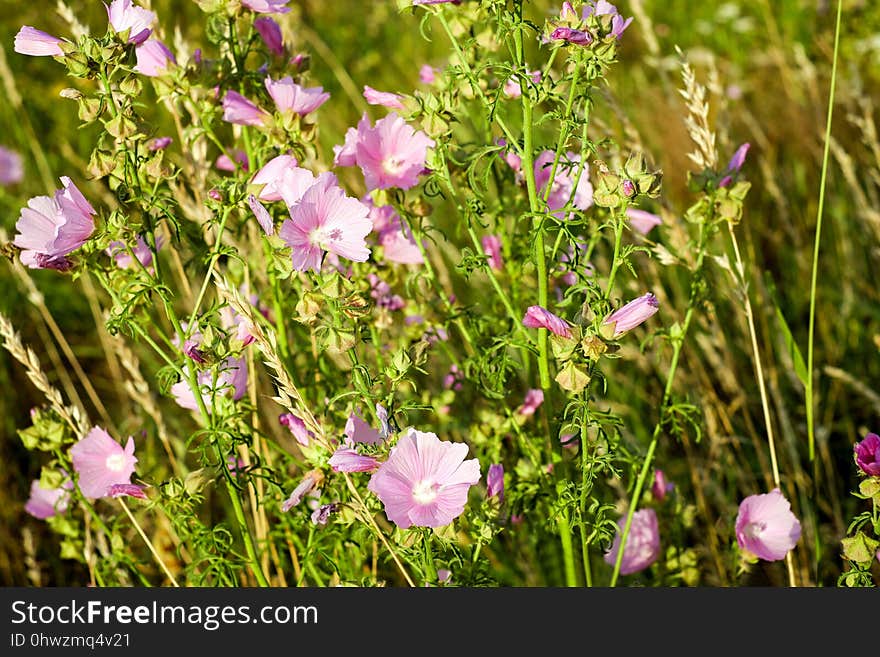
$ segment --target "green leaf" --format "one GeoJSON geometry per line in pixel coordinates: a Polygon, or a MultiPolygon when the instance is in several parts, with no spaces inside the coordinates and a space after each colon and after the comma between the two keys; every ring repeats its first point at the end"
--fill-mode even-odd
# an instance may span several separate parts
{"type": "Polygon", "coordinates": [[[776,313],[789,354],[791,356],[796,374],[801,383],[806,387],[808,379],[808,375],[806,365],[800,350],[781,311],[778,306],[774,304],[776,313]]]}

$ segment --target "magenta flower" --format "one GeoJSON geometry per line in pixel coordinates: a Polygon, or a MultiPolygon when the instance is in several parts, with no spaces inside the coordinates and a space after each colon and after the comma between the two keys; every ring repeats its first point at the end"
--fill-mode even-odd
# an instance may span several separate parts
{"type": "Polygon", "coordinates": [[[173,141],[171,137],[166,136],[164,137],[158,137],[153,139],[148,142],[148,150],[153,151],[163,150],[169,146],[173,141]]]}
{"type": "MultiPolygon", "coordinates": [[[[120,241],[112,241],[105,252],[113,258],[117,266],[122,269],[128,269],[133,268],[134,261],[124,242],[120,241]]],[[[142,236],[138,236],[136,243],[132,250],[139,263],[145,268],[149,269],[153,262],[153,253],[148,244],[142,236]]],[[[161,236],[156,238],[157,251],[161,247],[162,241],[161,236]]]]}
{"type": "Polygon", "coordinates": [[[242,4],[246,7],[257,13],[271,14],[275,13],[280,14],[289,13],[291,9],[285,6],[289,0],[242,0],[242,4]]]}
{"type": "Polygon", "coordinates": [[[570,202],[577,208],[581,210],[587,210],[593,203],[593,187],[589,180],[589,167],[585,163],[576,189],[574,184],[581,157],[573,152],[567,152],[565,156],[560,158],[549,194],[546,189],[549,182],[555,155],[553,151],[545,150],[537,157],[534,163],[534,172],[536,185],[542,198],[546,195],[548,208],[554,216],[561,218],[563,213],[559,211],[570,202]]]}
{"type": "Polygon", "coordinates": [[[729,186],[733,179],[733,174],[738,173],[744,164],[748,152],[750,148],[750,143],[744,143],[736,150],[729,163],[726,172],[726,174],[719,183],[719,187],[725,187],[729,186]]]}
{"type": "Polygon", "coordinates": [[[155,77],[161,75],[167,71],[171,65],[176,64],[176,58],[163,42],[157,39],[150,39],[136,47],[136,56],[137,62],[134,70],[146,76],[155,77]]]}
{"type": "Polygon", "coordinates": [[[567,338],[572,338],[572,334],[568,323],[563,319],[559,317],[540,306],[535,305],[528,308],[522,321],[523,325],[528,328],[545,328],[556,335],[567,338]]]}
{"type": "Polygon", "coordinates": [[[868,433],[862,441],[854,445],[854,454],[857,465],[866,475],[875,477],[880,476],[880,436],[873,433],[868,433]]]}
{"type": "Polygon", "coordinates": [[[628,207],[626,213],[632,228],[643,235],[647,235],[651,229],[663,222],[658,215],[642,210],[636,208],[628,207]]]}
{"type": "Polygon", "coordinates": [[[544,392],[540,389],[529,389],[526,394],[522,406],[516,411],[523,416],[530,416],[534,414],[544,401],[544,392]]]}
{"type": "Polygon", "coordinates": [[[78,484],[83,496],[90,498],[106,497],[112,484],[129,484],[138,459],[134,455],[135,444],[130,436],[124,448],[118,443],[102,428],[94,426],[88,434],[71,447],[70,454],[74,469],[78,475],[78,484]]]}
{"type": "Polygon", "coordinates": [[[587,46],[594,41],[590,33],[582,30],[564,26],[561,26],[554,29],[550,36],[551,40],[559,40],[564,41],[573,45],[583,46],[587,46]]]}
{"type": "MultiPolygon", "coordinates": [[[[241,358],[227,357],[222,369],[217,375],[215,384],[212,372],[207,370],[198,373],[197,380],[201,397],[208,413],[212,413],[212,396],[226,396],[231,393],[232,399],[237,401],[244,396],[247,390],[247,366],[243,357],[241,358]]],[[[177,404],[184,408],[195,411],[200,410],[194,393],[191,389],[188,380],[184,379],[171,386],[170,390],[177,404]]]]}
{"type": "Polygon", "coordinates": [[[631,301],[607,316],[602,324],[609,327],[612,339],[619,338],[630,330],[638,326],[655,314],[659,309],[659,300],[650,292],[632,301],[631,301]]]}
{"type": "Polygon", "coordinates": [[[503,465],[499,463],[490,465],[487,475],[487,494],[489,498],[497,497],[499,502],[503,503],[504,497],[504,470],[503,465]]]}
{"type": "Polygon", "coordinates": [[[310,471],[297,486],[286,501],[281,504],[281,512],[286,512],[300,503],[304,497],[313,491],[321,481],[321,476],[319,471],[310,471]]]}
{"type": "Polygon", "coordinates": [[[157,19],[156,14],[138,6],[132,4],[131,0],[113,0],[108,8],[105,4],[110,25],[117,34],[128,33],[127,42],[131,44],[140,44],[148,39],[152,31],[152,25],[157,19]]]}
{"type": "Polygon", "coordinates": [[[582,18],[585,20],[589,16],[595,13],[596,16],[609,15],[612,17],[611,30],[610,35],[619,39],[622,34],[629,26],[633,22],[633,17],[624,20],[617,10],[616,6],[604,0],[598,0],[594,7],[587,4],[583,6],[582,13],[582,18]]]}
{"type": "Polygon", "coordinates": [[[801,535],[801,525],[792,512],[790,504],[777,487],[769,493],[748,496],[741,502],[735,524],[736,537],[740,548],[762,559],[769,561],[776,561],[784,559],[787,553],[795,546],[801,535]]]}
{"type": "Polygon", "coordinates": [[[367,488],[383,502],[388,519],[404,530],[413,525],[427,527],[441,527],[449,524],[462,513],[467,502],[468,489],[480,480],[480,466],[477,459],[464,460],[468,451],[467,445],[440,440],[434,433],[422,432],[409,428],[401,437],[390,453],[388,458],[371,478],[367,488]]]}
{"type": "Polygon", "coordinates": [[[329,92],[324,92],[322,87],[305,88],[293,82],[290,75],[276,81],[269,77],[265,78],[265,85],[270,95],[273,99],[279,112],[283,114],[294,113],[304,116],[312,112],[326,102],[330,97],[329,92]]]}
{"type": "Polygon", "coordinates": [[[379,91],[365,84],[363,90],[363,95],[368,104],[375,105],[379,105],[398,110],[405,110],[405,107],[401,101],[403,97],[399,94],[379,91]]]}
{"type": "Polygon", "coordinates": [[[232,90],[228,90],[225,95],[222,102],[224,120],[231,123],[248,126],[263,126],[270,117],[267,112],[243,96],[232,90]]]}
{"type": "Polygon", "coordinates": [[[261,17],[254,20],[254,27],[258,32],[270,52],[279,57],[284,55],[283,36],[279,25],[274,19],[267,17],[261,17]]]}
{"type": "Polygon", "coordinates": [[[16,224],[17,233],[13,243],[21,249],[21,262],[31,268],[47,268],[67,271],[73,264],[65,257],[84,244],[94,230],[93,216],[96,212],[68,177],[61,177],[63,189],[55,191],[54,197],[40,196],[29,199],[27,208],[22,209],[20,217],[16,224]]]}
{"type": "Polygon", "coordinates": [[[663,471],[659,469],[655,469],[653,481],[651,489],[652,494],[655,499],[662,502],[665,498],[674,488],[674,484],[668,481],[663,471]]]}
{"type": "Polygon", "coordinates": [[[66,41],[30,26],[22,26],[16,35],[14,41],[14,51],[18,53],[33,56],[63,56],[64,52],[60,45],[66,41]]]}
{"type": "Polygon", "coordinates": [[[370,252],[364,239],[372,229],[368,208],[355,199],[348,197],[338,185],[333,173],[323,173],[318,178],[317,182],[307,190],[297,205],[291,209],[291,219],[284,221],[279,231],[279,236],[292,250],[291,256],[294,268],[299,271],[320,270],[322,255],[325,251],[358,262],[367,261],[370,252]]]}
{"type": "Polygon", "coordinates": [[[291,433],[299,444],[305,447],[309,447],[310,441],[314,438],[314,434],[306,428],[305,423],[298,417],[290,413],[286,413],[279,416],[279,423],[288,428],[291,433]]]}
{"type": "Polygon", "coordinates": [[[360,454],[354,449],[350,447],[339,447],[331,457],[328,462],[334,472],[367,472],[375,470],[379,467],[379,461],[374,457],[360,454]]]}
{"type": "Polygon", "coordinates": [[[380,432],[374,429],[358,415],[355,413],[351,413],[345,426],[344,433],[347,439],[354,443],[367,444],[373,445],[382,443],[384,439],[380,432]]]}
{"type": "Polygon", "coordinates": [[[11,185],[20,182],[23,178],[23,168],[21,156],[16,152],[0,146],[0,185],[11,185]]]}
{"type": "MultiPolygon", "coordinates": [[[[657,559],[660,553],[660,540],[657,517],[654,509],[643,509],[636,511],[633,515],[631,525],[621,563],[620,573],[626,575],[643,570],[653,564],[657,559]]],[[[618,532],[609,551],[604,556],[605,562],[612,566],[616,563],[621,541],[621,536],[625,523],[625,516],[618,520],[618,532]]]]}
{"type": "Polygon", "coordinates": [[[30,496],[24,507],[25,511],[33,517],[44,520],[57,514],[63,513],[67,510],[70,499],[70,490],[73,486],[72,481],[68,480],[61,487],[50,489],[41,488],[39,480],[33,480],[30,489],[30,496]]]}
{"type": "Polygon", "coordinates": [[[457,5],[461,3],[461,0],[413,0],[412,5],[417,6],[423,5],[425,6],[443,4],[453,4],[457,5]]]}
{"type": "Polygon", "coordinates": [[[356,163],[362,170],[368,190],[395,188],[406,190],[418,184],[418,178],[424,172],[427,149],[434,146],[434,141],[421,131],[416,131],[395,113],[391,113],[371,127],[365,114],[360,122],[356,132],[349,130],[346,135],[345,146],[335,149],[337,165],[346,166],[356,163]]]}
{"type": "Polygon", "coordinates": [[[108,497],[116,498],[125,496],[138,498],[139,499],[147,499],[142,486],[134,484],[124,484],[114,484],[109,487],[107,493],[108,497]]]}
{"type": "Polygon", "coordinates": [[[499,271],[503,269],[503,262],[501,250],[502,246],[501,241],[497,235],[487,235],[482,238],[481,243],[488,262],[491,268],[499,271]]]}

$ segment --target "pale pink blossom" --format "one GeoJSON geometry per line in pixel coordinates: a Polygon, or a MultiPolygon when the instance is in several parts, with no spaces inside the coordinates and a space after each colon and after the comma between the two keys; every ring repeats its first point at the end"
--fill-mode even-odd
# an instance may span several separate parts
{"type": "Polygon", "coordinates": [[[664,472],[659,469],[655,469],[651,491],[654,498],[659,501],[663,501],[668,494],[674,489],[674,484],[668,481],[664,472]]]}
{"type": "Polygon", "coordinates": [[[575,180],[580,163],[580,155],[573,152],[568,152],[560,158],[548,195],[547,186],[550,182],[555,155],[553,151],[545,150],[535,159],[534,166],[535,183],[541,197],[547,196],[548,209],[557,217],[562,218],[563,214],[561,210],[570,202],[578,209],[584,211],[593,205],[593,187],[589,180],[589,167],[585,162],[576,189],[575,180]]]}
{"type": "MultiPolygon", "coordinates": [[[[621,562],[620,573],[626,575],[641,571],[653,564],[660,555],[660,538],[656,513],[653,509],[644,509],[636,511],[633,515],[630,528],[621,562]]],[[[613,566],[616,562],[620,548],[622,532],[627,518],[623,517],[618,520],[618,530],[611,547],[604,557],[605,562],[613,566]]]]}
{"type": "Polygon", "coordinates": [[[367,85],[364,85],[363,91],[363,95],[368,104],[379,105],[398,110],[406,110],[401,100],[403,96],[395,93],[379,91],[367,85]]]}
{"type": "Polygon", "coordinates": [[[113,484],[108,488],[107,495],[109,497],[115,498],[128,496],[140,499],[147,499],[143,486],[127,483],[123,483],[121,484],[113,484]]]}
{"type": "Polygon", "coordinates": [[[29,199],[27,208],[22,209],[20,217],[16,224],[17,233],[13,243],[21,249],[21,262],[31,268],[50,268],[64,271],[73,266],[66,256],[83,245],[94,231],[94,222],[92,217],[96,212],[69,178],[61,177],[64,189],[56,190],[53,197],[39,196],[29,199]]]}
{"type": "Polygon", "coordinates": [[[517,412],[524,416],[530,416],[534,414],[544,401],[544,392],[540,389],[529,389],[524,398],[523,404],[519,407],[517,412]]]}
{"type": "Polygon", "coordinates": [[[224,120],[231,123],[248,126],[262,126],[269,120],[270,116],[267,112],[240,94],[232,90],[228,90],[225,95],[222,102],[224,120]]]}
{"type": "Polygon", "coordinates": [[[60,45],[66,41],[30,26],[22,26],[16,35],[14,41],[14,51],[18,53],[33,56],[64,56],[64,51],[60,45]]]}
{"type": "Polygon", "coordinates": [[[350,413],[344,429],[344,434],[349,441],[356,443],[373,445],[383,443],[383,437],[380,433],[355,413],[350,413]]]}
{"type": "Polygon", "coordinates": [[[281,512],[287,512],[292,508],[300,504],[305,496],[314,491],[321,478],[320,473],[315,471],[310,471],[294,489],[288,499],[281,504],[281,512]]]}
{"type": "Polygon", "coordinates": [[[739,547],[761,559],[769,561],[776,561],[784,559],[786,555],[797,543],[801,534],[801,524],[791,511],[791,505],[778,488],[768,493],[748,496],[741,502],[735,524],[736,537],[739,547]]]}
{"type": "Polygon", "coordinates": [[[70,454],[74,469],[78,476],[78,485],[83,495],[88,498],[100,498],[109,495],[109,488],[115,484],[129,484],[138,459],[134,455],[134,441],[130,436],[124,448],[118,443],[103,429],[96,426],[91,429],[88,434],[71,447],[70,454]]]}
{"type": "Polygon", "coordinates": [[[502,244],[500,238],[496,235],[487,235],[482,238],[481,243],[484,252],[487,257],[487,261],[491,268],[499,271],[503,269],[502,248],[502,244]]]}
{"type": "Polygon", "coordinates": [[[322,173],[291,211],[291,218],[284,221],[279,231],[279,237],[290,247],[294,269],[301,271],[311,270],[319,271],[324,251],[357,262],[367,261],[370,251],[366,244],[365,237],[372,229],[368,208],[355,199],[348,197],[338,185],[333,173],[322,173]]]}
{"type": "MultiPolygon", "coordinates": [[[[506,96],[514,99],[520,97],[522,93],[521,84],[517,76],[512,76],[508,78],[503,87],[503,91],[506,96]]],[[[540,70],[533,71],[527,71],[527,77],[535,84],[539,84],[542,78],[542,74],[540,70]]]]}
{"type": "Polygon", "coordinates": [[[307,448],[314,437],[313,433],[307,429],[305,423],[298,417],[290,413],[286,413],[279,416],[279,423],[288,428],[288,429],[299,444],[307,448]]]}
{"type": "MultiPolygon", "coordinates": [[[[229,356],[216,375],[216,383],[214,375],[210,370],[200,371],[197,375],[197,381],[200,395],[208,413],[212,413],[212,396],[231,396],[233,400],[239,400],[244,396],[247,390],[247,367],[244,358],[236,358],[229,356]]],[[[196,411],[200,409],[194,393],[190,387],[187,379],[183,379],[171,386],[170,390],[178,405],[184,408],[196,411]]]]}
{"type": "Polygon", "coordinates": [[[643,235],[647,235],[654,227],[661,224],[662,220],[658,215],[632,207],[628,207],[626,213],[632,228],[643,235]]]}
{"type": "Polygon", "coordinates": [[[433,84],[436,80],[436,75],[440,70],[433,67],[428,64],[424,64],[420,69],[419,74],[420,81],[425,84],[433,84]]]}
{"type": "Polygon", "coordinates": [[[283,154],[273,158],[268,162],[256,173],[251,181],[251,185],[263,185],[257,197],[260,201],[278,201],[282,199],[281,188],[284,174],[288,169],[292,170],[298,168],[298,162],[296,158],[289,155],[283,154]]]}
{"type": "Polygon", "coordinates": [[[303,116],[312,112],[325,103],[330,97],[329,92],[324,92],[322,87],[305,88],[293,82],[289,75],[276,81],[267,76],[265,83],[268,92],[275,102],[277,110],[282,114],[293,113],[303,116]]]}
{"type": "Polygon", "coordinates": [[[153,139],[148,142],[148,150],[153,151],[163,150],[169,146],[173,141],[172,137],[165,136],[163,137],[158,137],[153,139]]]}
{"type": "Polygon", "coordinates": [[[16,152],[0,146],[0,185],[10,185],[18,183],[23,179],[24,174],[22,160],[21,156],[16,152]]]}
{"type": "Polygon", "coordinates": [[[136,64],[134,70],[144,75],[154,77],[164,74],[174,64],[176,64],[176,58],[163,42],[157,39],[150,39],[136,47],[136,64]]]}
{"type": "Polygon", "coordinates": [[[344,446],[337,449],[328,461],[328,463],[335,472],[367,472],[372,471],[378,468],[379,464],[378,460],[372,456],[359,454],[355,448],[344,446]]]}
{"type": "Polygon", "coordinates": [[[39,480],[33,480],[30,489],[30,496],[24,507],[25,511],[33,517],[44,520],[55,515],[64,513],[67,509],[70,501],[70,490],[73,486],[73,482],[69,480],[60,487],[48,489],[42,487],[39,480]]]}
{"type": "Polygon", "coordinates": [[[602,325],[609,327],[612,339],[618,338],[644,322],[659,311],[659,300],[650,292],[631,301],[607,316],[602,325]]]}
{"type": "Polygon", "coordinates": [[[272,14],[282,14],[290,12],[291,8],[285,6],[290,0],[242,0],[242,4],[246,7],[257,13],[272,14]]]}
{"type": "Polygon", "coordinates": [[[135,44],[140,44],[148,39],[152,31],[152,24],[156,21],[157,17],[155,13],[133,4],[130,0],[113,0],[107,9],[108,19],[114,31],[118,34],[128,31],[128,43],[135,44]]]}
{"type": "Polygon", "coordinates": [[[466,444],[441,441],[434,433],[422,432],[410,428],[405,431],[391,451],[388,458],[371,477],[368,487],[383,502],[388,519],[404,530],[410,526],[439,527],[447,525],[463,512],[470,487],[480,480],[480,465],[477,459],[464,460],[469,450],[466,444]]]}
{"type": "MultiPolygon", "coordinates": [[[[105,252],[113,258],[117,266],[122,269],[129,269],[133,268],[134,261],[124,242],[120,241],[112,241],[105,252]]],[[[154,257],[153,252],[149,245],[142,236],[138,236],[132,251],[137,259],[144,268],[151,269],[154,257]]],[[[156,237],[156,244],[157,250],[162,246],[162,236],[156,237]]]]}

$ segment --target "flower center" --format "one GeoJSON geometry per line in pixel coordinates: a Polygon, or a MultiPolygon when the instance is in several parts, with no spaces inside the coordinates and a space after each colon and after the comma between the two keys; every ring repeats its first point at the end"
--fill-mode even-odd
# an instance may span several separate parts
{"type": "Polygon", "coordinates": [[[755,539],[759,538],[766,528],[766,524],[759,522],[753,522],[747,524],[744,530],[744,534],[751,539],[755,539]]]}
{"type": "Polygon", "coordinates": [[[115,454],[108,457],[105,462],[106,467],[110,470],[116,472],[122,471],[125,466],[125,458],[123,454],[115,454]]]}
{"type": "Polygon", "coordinates": [[[413,486],[412,493],[414,500],[420,504],[429,504],[435,500],[439,486],[435,483],[428,480],[423,480],[418,482],[413,486]]]}
{"type": "Polygon", "coordinates": [[[390,156],[382,161],[382,167],[385,172],[390,175],[396,175],[405,167],[405,160],[394,156],[390,156]]]}

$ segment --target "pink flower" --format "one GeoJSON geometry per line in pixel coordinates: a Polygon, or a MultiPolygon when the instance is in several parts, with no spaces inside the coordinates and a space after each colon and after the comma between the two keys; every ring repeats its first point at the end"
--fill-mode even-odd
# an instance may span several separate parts
{"type": "Polygon", "coordinates": [[[222,102],[224,112],[223,119],[228,122],[241,125],[250,126],[263,126],[270,117],[268,113],[243,96],[232,90],[228,90],[225,95],[222,102]]]}
{"type": "MultiPolygon", "coordinates": [[[[621,564],[620,573],[626,575],[643,570],[653,564],[657,559],[660,553],[660,539],[656,512],[652,509],[644,509],[634,512],[621,564]]],[[[612,566],[616,563],[621,541],[621,536],[625,523],[625,516],[618,520],[618,532],[609,551],[604,558],[605,562],[612,566]]]]}
{"type": "MultiPolygon", "coordinates": [[[[521,84],[516,76],[510,76],[504,84],[503,91],[505,95],[511,98],[518,98],[522,95],[521,84]]],[[[540,70],[536,70],[527,72],[528,77],[536,84],[540,83],[542,78],[542,74],[540,70]]]]}
{"type": "Polygon", "coordinates": [[[750,148],[750,143],[744,143],[736,150],[729,163],[726,172],[726,174],[719,183],[719,187],[723,188],[729,186],[733,179],[733,175],[739,172],[744,164],[748,152],[750,148]]]}
{"type": "Polygon", "coordinates": [[[453,4],[457,5],[461,3],[461,0],[413,0],[412,5],[414,6],[418,6],[422,5],[426,6],[430,5],[447,4],[453,4]]]}
{"type": "Polygon", "coordinates": [[[263,185],[257,198],[262,201],[277,201],[285,199],[289,206],[295,205],[310,186],[317,180],[312,172],[299,167],[297,159],[289,155],[279,155],[272,159],[257,172],[251,181],[251,185],[263,185]]]}
{"type": "Polygon", "coordinates": [[[135,44],[140,44],[148,39],[152,31],[152,25],[156,20],[157,14],[132,4],[131,0],[113,0],[108,8],[105,4],[108,15],[108,20],[114,31],[118,34],[128,31],[128,43],[135,44]]]}
{"type": "Polygon", "coordinates": [[[530,328],[544,328],[559,336],[567,338],[572,338],[572,334],[568,324],[566,321],[540,306],[535,305],[528,308],[525,314],[522,322],[525,327],[530,328]]]}
{"type": "Polygon", "coordinates": [[[655,469],[651,491],[654,498],[661,502],[665,499],[666,495],[674,489],[674,484],[668,481],[663,471],[659,469],[655,469]]]}
{"type": "Polygon", "coordinates": [[[628,207],[626,213],[632,228],[643,235],[647,235],[653,227],[661,224],[662,220],[658,215],[642,210],[636,208],[628,207]]]}
{"type": "MultiPolygon", "coordinates": [[[[548,209],[556,216],[562,218],[562,210],[570,201],[578,209],[585,210],[593,204],[593,188],[589,180],[589,168],[585,162],[576,190],[574,184],[581,158],[577,153],[567,152],[564,157],[560,157],[547,200],[548,209]]],[[[534,162],[534,173],[537,187],[542,198],[547,193],[546,188],[549,183],[555,157],[555,152],[547,150],[542,152],[534,162]]]]}
{"type": "Polygon", "coordinates": [[[370,252],[364,239],[372,229],[372,223],[368,217],[369,211],[364,205],[355,199],[348,197],[338,185],[335,176],[330,173],[323,173],[318,178],[317,182],[307,190],[297,205],[291,209],[291,219],[284,221],[279,231],[279,236],[291,249],[294,269],[301,271],[312,270],[319,272],[323,251],[358,262],[367,261],[370,252]]]}
{"type": "Polygon", "coordinates": [[[134,455],[135,444],[130,436],[124,449],[102,428],[96,426],[70,449],[70,454],[74,469],[78,475],[78,485],[84,496],[90,498],[106,497],[112,484],[129,484],[138,459],[134,455]]]}
{"type": "Polygon", "coordinates": [[[281,512],[286,512],[300,503],[305,496],[313,491],[321,480],[320,472],[316,471],[310,471],[297,486],[286,501],[281,504],[281,512]]]}
{"type": "Polygon", "coordinates": [[[310,517],[312,524],[324,526],[328,523],[331,514],[335,512],[339,507],[339,503],[331,503],[327,504],[323,504],[313,511],[310,517]]]}
{"type": "Polygon", "coordinates": [[[244,317],[236,312],[231,306],[224,306],[220,311],[220,323],[223,328],[230,331],[234,329],[235,333],[235,339],[242,343],[242,346],[247,346],[255,341],[254,333],[255,329],[254,325],[244,317]]]}
{"type": "Polygon", "coordinates": [[[501,241],[497,235],[487,235],[482,238],[481,242],[484,252],[487,256],[487,260],[491,268],[499,271],[503,269],[503,262],[501,250],[502,246],[501,241]]]}
{"type": "Polygon", "coordinates": [[[436,79],[436,74],[440,70],[433,67],[428,64],[424,64],[420,69],[419,74],[420,81],[425,84],[433,84],[436,79]]]}
{"type": "Polygon", "coordinates": [[[372,105],[379,105],[398,110],[405,110],[405,107],[401,101],[402,97],[400,94],[379,91],[365,84],[363,91],[363,95],[367,102],[372,105]]]}
{"type": "Polygon", "coordinates": [[[66,41],[30,26],[22,26],[16,35],[14,41],[14,51],[18,53],[33,56],[63,56],[64,52],[60,45],[66,41]]]}
{"type": "Polygon", "coordinates": [[[370,218],[378,235],[378,242],[383,248],[383,256],[386,261],[401,264],[422,264],[424,260],[421,252],[408,226],[403,225],[399,216],[391,205],[375,206],[368,195],[363,201],[370,209],[370,218]]]}
{"type": "Polygon", "coordinates": [[[542,389],[529,389],[524,398],[524,402],[517,412],[524,416],[530,416],[534,414],[544,401],[544,394],[542,389]]]}
{"type": "Polygon", "coordinates": [[[374,457],[360,454],[354,449],[349,447],[339,447],[331,457],[328,462],[334,472],[367,472],[372,471],[378,468],[379,464],[378,460],[374,457]]]}
{"type": "Polygon", "coordinates": [[[370,123],[368,116],[364,113],[358,123],[356,128],[352,127],[347,130],[345,135],[344,144],[334,146],[334,166],[353,166],[357,165],[357,144],[361,133],[365,134],[372,129],[370,123]]]}
{"type": "Polygon", "coordinates": [[[39,480],[33,480],[30,489],[30,496],[24,507],[25,511],[33,517],[44,520],[57,514],[63,513],[67,510],[70,499],[70,490],[73,486],[73,482],[69,480],[60,487],[52,489],[41,488],[39,480]]]}
{"type": "Polygon", "coordinates": [[[107,493],[108,497],[116,498],[125,496],[134,497],[140,499],[147,499],[142,486],[134,484],[124,484],[114,484],[109,487],[107,493]]]}
{"type": "Polygon", "coordinates": [[[862,441],[854,445],[854,454],[857,465],[866,475],[875,477],[880,476],[880,436],[873,433],[868,433],[862,441]]]}
{"type": "MultiPolygon", "coordinates": [[[[133,268],[133,259],[124,242],[120,241],[112,241],[106,250],[107,254],[111,256],[115,261],[117,266],[122,269],[128,269],[133,268]]],[[[143,267],[149,269],[153,261],[153,253],[148,244],[142,236],[138,236],[136,243],[132,250],[137,259],[143,267]]],[[[157,251],[161,246],[162,240],[161,236],[156,238],[157,251]]]]}
{"type": "Polygon", "coordinates": [[[375,445],[383,442],[383,438],[379,431],[374,429],[357,414],[351,412],[345,426],[344,433],[347,439],[354,443],[375,445]]]}
{"type": "Polygon", "coordinates": [[[290,8],[285,6],[289,0],[242,0],[242,4],[246,7],[257,13],[274,14],[272,13],[282,14],[290,12],[290,8]]]}
{"type": "Polygon", "coordinates": [[[583,46],[587,46],[592,43],[593,39],[590,33],[582,30],[561,26],[554,29],[550,36],[551,40],[561,40],[574,45],[583,46]]]}
{"type": "Polygon", "coordinates": [[[327,101],[330,97],[329,92],[324,92],[322,87],[305,88],[293,82],[289,75],[279,80],[275,81],[268,77],[264,80],[268,92],[275,102],[277,110],[281,113],[294,113],[304,116],[315,110],[327,101]]]}
{"type": "Polygon", "coordinates": [[[286,413],[279,416],[279,423],[288,428],[291,433],[299,444],[305,447],[309,447],[310,441],[314,438],[314,434],[306,428],[305,423],[298,417],[290,413],[286,413]]]}
{"type": "Polygon", "coordinates": [[[746,550],[761,559],[769,561],[776,561],[784,559],[787,553],[795,546],[801,535],[801,525],[792,512],[790,504],[777,487],[769,493],[752,495],[745,498],[740,505],[735,525],[737,541],[741,549],[746,550]]]}
{"type": "MultiPolygon", "coordinates": [[[[232,398],[237,401],[243,397],[247,390],[247,368],[244,358],[227,357],[221,371],[216,375],[216,384],[214,384],[214,376],[210,370],[198,372],[197,379],[200,394],[208,413],[212,413],[212,396],[225,396],[231,394],[232,398]]],[[[200,410],[194,393],[190,388],[188,380],[184,379],[171,386],[170,390],[177,404],[184,408],[195,411],[200,410]]]]}
{"type": "Polygon", "coordinates": [[[249,171],[249,163],[247,155],[244,151],[237,149],[230,151],[232,159],[224,153],[218,156],[215,162],[215,166],[218,170],[232,172],[237,171],[239,167],[244,171],[249,171]]]}
{"type": "Polygon", "coordinates": [[[92,217],[96,212],[68,177],[61,177],[63,189],[55,191],[54,197],[40,196],[29,199],[27,208],[22,209],[16,228],[18,232],[13,243],[21,249],[21,262],[31,268],[49,268],[65,271],[73,265],[65,256],[84,244],[94,230],[94,223],[92,217]]]}
{"type": "Polygon", "coordinates": [[[258,32],[270,52],[280,57],[284,54],[283,36],[279,25],[274,19],[267,17],[261,17],[254,20],[254,27],[258,32]]]}
{"type": "Polygon", "coordinates": [[[434,147],[434,141],[421,131],[416,131],[395,113],[391,113],[371,127],[365,114],[359,123],[356,133],[348,132],[344,146],[336,150],[336,163],[345,167],[355,162],[364,173],[366,185],[369,190],[395,188],[406,190],[418,184],[418,179],[424,170],[428,147],[434,147]]]}
{"type": "Polygon", "coordinates": [[[169,146],[174,140],[170,137],[166,136],[152,139],[148,144],[148,150],[153,151],[163,150],[169,146]]]}
{"type": "Polygon", "coordinates": [[[613,18],[609,35],[619,39],[622,34],[633,21],[633,17],[624,20],[617,10],[617,8],[606,0],[598,0],[595,5],[595,8],[585,3],[582,9],[582,17],[585,21],[589,15],[595,14],[596,16],[609,15],[613,18]]]}
{"type": "Polygon", "coordinates": [[[250,194],[247,198],[247,203],[254,214],[259,224],[266,235],[270,235],[274,234],[274,222],[271,216],[264,206],[260,203],[254,195],[250,194]]]}
{"type": "Polygon", "coordinates": [[[15,184],[19,182],[23,179],[23,171],[22,158],[17,152],[1,147],[0,148],[0,184],[5,185],[15,184]]]}
{"type": "Polygon", "coordinates": [[[487,475],[487,494],[489,498],[497,497],[499,502],[503,503],[504,495],[504,470],[503,465],[499,463],[490,465],[487,475]]]}
{"type": "Polygon", "coordinates": [[[449,524],[462,513],[467,502],[468,489],[480,480],[480,465],[476,459],[464,460],[468,451],[467,445],[440,440],[434,433],[421,432],[409,427],[391,451],[388,458],[371,478],[367,488],[383,502],[388,519],[403,529],[413,526],[441,527],[449,524]]]}
{"type": "Polygon", "coordinates": [[[631,301],[607,316],[603,322],[603,326],[609,327],[612,339],[619,338],[630,330],[638,326],[655,314],[659,309],[659,300],[650,292],[643,296],[631,301]]]}
{"type": "Polygon", "coordinates": [[[176,58],[163,42],[157,39],[151,39],[136,47],[136,56],[137,62],[134,70],[144,75],[155,77],[163,74],[172,64],[176,64],[176,58]]]}

